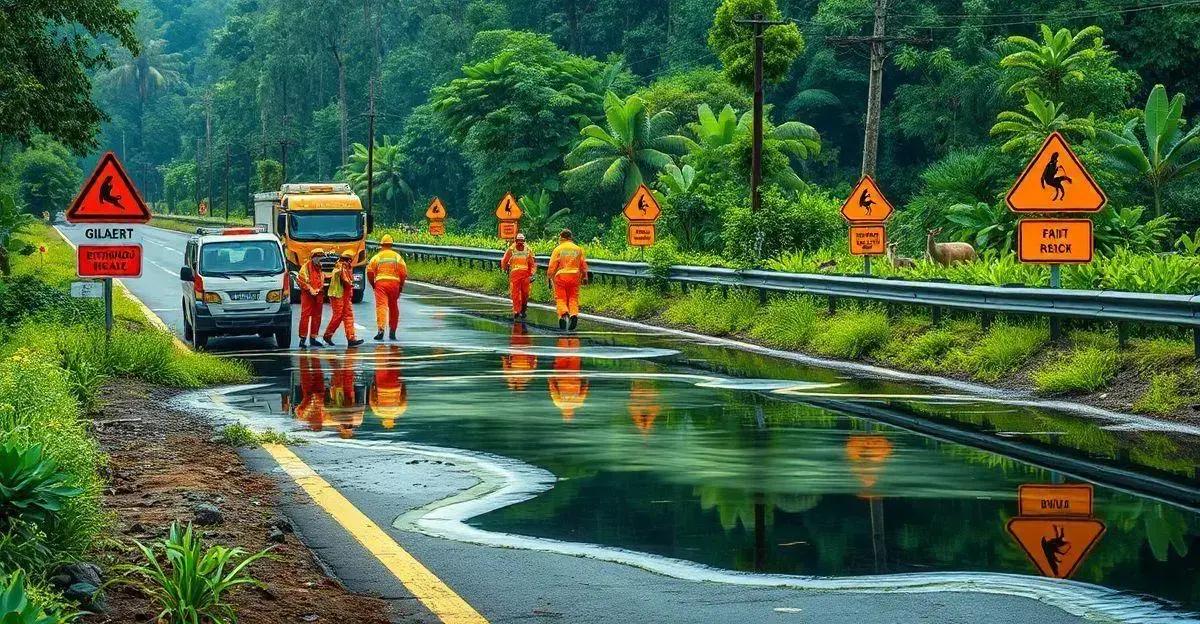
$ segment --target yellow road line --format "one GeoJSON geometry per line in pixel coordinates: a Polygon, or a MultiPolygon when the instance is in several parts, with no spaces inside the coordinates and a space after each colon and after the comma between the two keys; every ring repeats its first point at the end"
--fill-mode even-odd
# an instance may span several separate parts
{"type": "Polygon", "coordinates": [[[433,573],[399,545],[396,541],[372,521],[287,447],[276,444],[267,444],[262,446],[295,482],[303,488],[313,501],[328,513],[389,570],[412,594],[445,624],[487,624],[487,620],[433,573]]]}

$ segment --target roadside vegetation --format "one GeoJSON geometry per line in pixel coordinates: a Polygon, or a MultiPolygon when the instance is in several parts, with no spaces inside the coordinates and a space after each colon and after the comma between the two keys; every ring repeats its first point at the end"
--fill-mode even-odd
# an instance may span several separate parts
{"type": "Polygon", "coordinates": [[[32,610],[72,613],[75,605],[67,605],[49,579],[62,564],[84,560],[109,531],[110,519],[101,504],[105,459],[90,432],[90,414],[101,408],[104,384],[119,378],[132,378],[167,386],[186,388],[248,381],[251,372],[245,364],[181,349],[170,335],[150,324],[137,304],[117,289],[114,300],[116,326],[110,343],[105,341],[102,310],[95,300],[71,299],[68,286],[74,278],[74,256],[70,247],[47,225],[28,222],[14,239],[18,248],[34,247],[34,253],[13,256],[11,274],[0,279],[0,580],[0,587],[23,587],[32,610]]]}
{"type": "MultiPolygon", "coordinates": [[[[693,287],[686,292],[649,283],[595,282],[582,289],[581,305],[587,312],[687,329],[708,335],[737,337],[772,347],[844,360],[866,361],[904,370],[1026,388],[1047,396],[1089,397],[1121,385],[1121,399],[1102,403],[1121,410],[1160,415],[1181,415],[1191,404],[1200,403],[1200,375],[1193,356],[1190,335],[1167,328],[1136,328],[1127,348],[1119,349],[1115,328],[1074,326],[1063,344],[1052,344],[1045,319],[998,318],[985,332],[976,314],[949,314],[936,326],[926,308],[844,303],[830,316],[826,300],[802,295],[771,295],[764,305],[755,293],[693,287]]],[[[502,296],[507,295],[507,278],[496,269],[409,258],[408,264],[412,278],[502,296]]],[[[547,304],[553,300],[543,277],[533,284],[532,299],[547,304]]]]}

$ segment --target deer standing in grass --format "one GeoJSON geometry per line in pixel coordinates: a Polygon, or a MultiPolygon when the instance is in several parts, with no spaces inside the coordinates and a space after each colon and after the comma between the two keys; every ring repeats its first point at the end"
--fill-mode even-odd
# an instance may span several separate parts
{"type": "Polygon", "coordinates": [[[930,260],[944,266],[948,266],[960,262],[970,262],[977,259],[977,254],[975,250],[970,244],[959,242],[939,243],[934,240],[936,236],[942,233],[943,228],[928,230],[926,252],[930,260]]]}
{"type": "Polygon", "coordinates": [[[886,257],[893,268],[915,268],[916,264],[915,260],[911,258],[899,256],[896,252],[899,243],[889,243],[886,249],[886,257]]]}

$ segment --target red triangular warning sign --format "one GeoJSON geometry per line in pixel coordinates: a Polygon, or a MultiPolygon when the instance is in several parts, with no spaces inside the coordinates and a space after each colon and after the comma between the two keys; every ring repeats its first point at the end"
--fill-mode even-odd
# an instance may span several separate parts
{"type": "Polygon", "coordinates": [[[111,151],[103,155],[94,171],[83,187],[66,214],[66,219],[73,223],[147,223],[151,218],[151,214],[141,196],[116,157],[111,151]]]}

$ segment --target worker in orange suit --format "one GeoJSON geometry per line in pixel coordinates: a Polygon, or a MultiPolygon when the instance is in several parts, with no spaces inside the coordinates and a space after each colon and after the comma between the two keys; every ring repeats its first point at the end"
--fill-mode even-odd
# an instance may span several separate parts
{"type": "Polygon", "coordinates": [[[301,398],[295,407],[294,412],[295,418],[308,424],[312,431],[321,431],[327,416],[325,401],[327,391],[323,367],[318,356],[302,355],[299,359],[299,387],[301,398]]]}
{"type": "Polygon", "coordinates": [[[548,380],[549,390],[552,402],[560,409],[564,422],[573,420],[575,412],[585,404],[589,389],[588,379],[581,374],[581,358],[578,354],[579,339],[563,337],[556,344],[561,353],[555,357],[553,367],[554,371],[548,380]]]}
{"type": "Polygon", "coordinates": [[[584,250],[573,242],[573,235],[569,229],[564,229],[560,234],[560,244],[553,250],[548,267],[548,277],[555,296],[560,330],[572,330],[576,329],[579,310],[579,296],[580,286],[586,283],[588,270],[584,250]]]}
{"type": "Polygon", "coordinates": [[[385,429],[392,429],[399,418],[406,412],[408,404],[407,391],[402,376],[400,364],[401,350],[396,346],[389,346],[376,352],[376,359],[374,373],[374,382],[369,392],[368,401],[372,411],[380,420],[381,426],[385,429]]]}
{"type": "Polygon", "coordinates": [[[510,339],[510,353],[501,356],[502,369],[508,388],[514,391],[523,391],[532,379],[532,373],[537,369],[537,356],[526,350],[533,344],[524,325],[520,323],[514,323],[510,339]]]}
{"type": "Polygon", "coordinates": [[[353,307],[353,275],[352,262],[355,254],[347,249],[340,257],[333,270],[327,292],[332,310],[330,322],[324,333],[324,341],[332,345],[333,336],[339,325],[343,326],[348,342],[348,347],[355,347],[364,343],[356,338],[355,323],[353,307]]]}
{"type": "Polygon", "coordinates": [[[350,359],[345,357],[336,359],[335,367],[331,377],[328,394],[331,420],[338,428],[338,436],[344,439],[351,439],[354,435],[354,430],[363,424],[366,408],[365,404],[360,406],[355,384],[356,380],[354,366],[350,359]]]}
{"type": "Polygon", "coordinates": [[[501,270],[507,273],[509,277],[510,291],[514,320],[522,320],[526,318],[531,283],[536,272],[536,262],[532,249],[527,245],[524,233],[518,233],[514,243],[506,251],[501,261],[501,270]]]}
{"type": "Polygon", "coordinates": [[[324,275],[319,261],[324,255],[324,250],[318,247],[312,251],[309,259],[300,269],[298,276],[298,282],[301,298],[301,312],[299,330],[299,348],[307,348],[307,340],[311,338],[311,346],[320,347],[325,346],[319,339],[324,302],[324,275]]]}
{"type": "Polygon", "coordinates": [[[399,300],[407,275],[407,268],[403,257],[393,249],[393,238],[389,235],[384,235],[380,241],[381,251],[370,260],[366,272],[367,280],[374,290],[377,327],[378,331],[374,338],[377,342],[383,340],[385,325],[389,330],[389,339],[395,341],[399,320],[399,300]]]}

